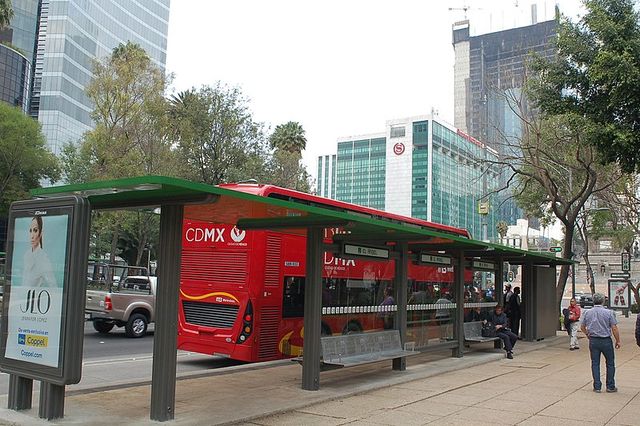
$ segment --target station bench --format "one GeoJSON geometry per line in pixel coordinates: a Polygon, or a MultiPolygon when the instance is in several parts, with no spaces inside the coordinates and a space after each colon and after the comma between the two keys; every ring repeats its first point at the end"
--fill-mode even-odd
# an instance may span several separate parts
{"type": "Polygon", "coordinates": [[[384,331],[351,334],[321,337],[322,357],[322,364],[325,369],[340,368],[387,360],[419,354],[421,352],[410,350],[406,350],[402,347],[399,330],[386,330],[384,331]]]}
{"type": "Polygon", "coordinates": [[[498,349],[502,349],[502,340],[498,337],[483,337],[481,333],[482,329],[483,321],[473,321],[471,322],[466,322],[463,324],[464,328],[464,336],[465,342],[481,343],[490,341],[494,342],[494,348],[498,349]]]}

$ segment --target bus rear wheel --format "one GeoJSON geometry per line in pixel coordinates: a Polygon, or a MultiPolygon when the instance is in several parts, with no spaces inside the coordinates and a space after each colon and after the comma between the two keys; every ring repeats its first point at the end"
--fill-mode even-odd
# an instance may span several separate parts
{"type": "Polygon", "coordinates": [[[364,332],[362,327],[358,322],[354,321],[350,321],[344,328],[342,334],[353,334],[360,333],[364,332]]]}
{"type": "Polygon", "coordinates": [[[333,336],[330,328],[326,323],[322,323],[321,326],[321,337],[333,336]]]}

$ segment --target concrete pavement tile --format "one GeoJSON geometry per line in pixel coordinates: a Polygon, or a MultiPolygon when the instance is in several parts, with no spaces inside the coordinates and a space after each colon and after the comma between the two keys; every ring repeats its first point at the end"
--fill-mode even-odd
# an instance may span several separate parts
{"type": "Polygon", "coordinates": [[[543,410],[539,414],[553,417],[605,423],[618,413],[628,402],[632,397],[632,395],[624,395],[623,393],[611,394],[602,393],[600,394],[595,393],[590,390],[580,390],[543,410]]]}
{"type": "Polygon", "coordinates": [[[381,389],[371,392],[370,395],[387,399],[394,402],[390,407],[393,408],[427,398],[439,392],[435,390],[423,390],[417,391],[414,389],[406,388],[401,385],[381,389]]]}
{"type": "Polygon", "coordinates": [[[506,411],[510,411],[530,414],[531,415],[536,413],[558,401],[556,399],[550,400],[544,400],[529,398],[522,398],[526,401],[516,401],[510,400],[505,397],[499,396],[482,403],[482,407],[487,408],[506,411]]]}
{"type": "Polygon", "coordinates": [[[511,412],[486,408],[474,407],[469,407],[448,416],[444,420],[460,421],[458,424],[476,424],[476,421],[483,422],[490,424],[514,425],[529,417],[530,415],[526,413],[511,412]]]}
{"type": "Polygon", "coordinates": [[[546,386],[538,381],[526,385],[521,387],[518,391],[530,396],[546,396],[561,397],[565,397],[575,391],[575,388],[570,387],[564,388],[559,384],[556,386],[546,386]]]}
{"type": "Polygon", "coordinates": [[[533,395],[529,393],[525,392],[520,389],[515,389],[517,390],[500,395],[500,399],[505,401],[509,401],[526,404],[532,401],[534,401],[544,407],[555,404],[563,398],[558,396],[553,396],[541,394],[533,395]]]}
{"type": "Polygon", "coordinates": [[[433,416],[446,416],[454,413],[464,408],[463,406],[452,403],[444,403],[440,401],[433,401],[430,399],[416,402],[397,409],[399,410],[416,413],[420,413],[433,416]]]}
{"type": "Polygon", "coordinates": [[[625,425],[634,426],[638,425],[639,419],[638,407],[640,406],[640,395],[636,394],[636,396],[626,405],[610,420],[609,425],[625,425]]]}
{"type": "Polygon", "coordinates": [[[349,426],[356,425],[369,425],[373,424],[380,425],[389,425],[393,426],[400,425],[405,425],[409,426],[414,425],[424,425],[430,422],[440,419],[442,417],[427,414],[410,412],[399,410],[390,410],[361,419],[357,421],[348,423],[349,426]]]}
{"type": "Polygon", "coordinates": [[[251,424],[267,426],[275,425],[279,426],[296,425],[326,425],[328,426],[344,424],[346,419],[340,417],[325,415],[304,412],[296,411],[266,417],[251,421],[251,424]]]}
{"type": "MultiPolygon", "coordinates": [[[[470,423],[468,419],[452,418],[445,418],[441,419],[428,423],[431,425],[442,426],[456,426],[467,425],[470,423]]],[[[493,426],[496,424],[489,422],[485,422],[477,419],[472,422],[473,426],[493,426]]]]}
{"type": "Polygon", "coordinates": [[[534,416],[530,417],[523,421],[518,424],[520,426],[589,426],[593,426],[604,425],[604,422],[596,422],[581,420],[577,420],[562,418],[552,417],[538,414],[534,416]]]}
{"type": "Polygon", "coordinates": [[[492,398],[495,396],[491,393],[487,394],[462,394],[454,392],[450,392],[430,398],[431,401],[439,402],[443,402],[451,404],[466,406],[466,407],[474,405],[492,398]]]}
{"type": "Polygon", "coordinates": [[[390,401],[380,397],[373,397],[367,394],[345,398],[326,402],[307,407],[302,411],[306,412],[321,415],[329,413],[334,416],[339,417],[355,419],[365,416],[379,408],[390,401]]]}
{"type": "Polygon", "coordinates": [[[412,389],[418,391],[433,392],[438,393],[452,389],[460,386],[454,382],[446,383],[440,381],[428,380],[418,380],[407,383],[402,384],[401,386],[407,389],[412,389]]]}

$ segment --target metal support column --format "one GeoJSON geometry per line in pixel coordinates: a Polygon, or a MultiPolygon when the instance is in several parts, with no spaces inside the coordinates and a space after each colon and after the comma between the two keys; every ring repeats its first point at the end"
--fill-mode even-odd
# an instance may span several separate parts
{"type": "Polygon", "coordinates": [[[40,387],[39,417],[44,419],[51,420],[61,418],[64,416],[64,406],[65,386],[53,384],[48,382],[42,381],[40,387]]]}
{"type": "MultiPolygon", "coordinates": [[[[396,245],[398,256],[396,259],[395,278],[395,292],[397,311],[395,317],[395,328],[399,330],[402,344],[406,343],[407,321],[407,298],[408,266],[409,259],[408,256],[408,245],[405,241],[396,245]]],[[[394,358],[392,364],[393,370],[402,371],[406,370],[406,357],[394,358]]]]}
{"type": "Polygon", "coordinates": [[[322,269],[323,247],[323,228],[307,228],[307,234],[306,273],[304,303],[304,329],[303,356],[302,389],[307,390],[318,390],[320,383],[321,321],[322,309],[322,269]]]}
{"type": "Polygon", "coordinates": [[[497,303],[501,304],[505,301],[502,300],[504,292],[504,263],[501,257],[498,257],[495,262],[496,266],[494,281],[494,299],[497,303]]]}
{"type": "Polygon", "coordinates": [[[20,376],[14,374],[10,374],[9,377],[8,400],[8,409],[17,410],[15,411],[30,409],[32,406],[32,396],[33,380],[31,379],[20,376]]]}
{"type": "Polygon", "coordinates": [[[460,250],[456,255],[456,262],[454,274],[455,299],[454,326],[454,337],[457,341],[457,346],[452,349],[452,356],[459,358],[463,356],[464,342],[464,277],[465,263],[464,252],[460,250]]]}
{"type": "Polygon", "coordinates": [[[150,419],[157,421],[166,421],[174,419],[176,375],[177,326],[180,272],[183,212],[183,205],[163,205],[161,209],[157,291],[156,302],[156,317],[154,338],[151,395],[150,419]]]}
{"type": "Polygon", "coordinates": [[[535,288],[536,284],[534,282],[535,272],[534,270],[535,266],[531,263],[522,264],[522,304],[524,308],[523,312],[521,329],[523,332],[522,339],[529,341],[533,341],[536,335],[535,328],[535,314],[534,310],[536,305],[535,302],[535,288]]]}

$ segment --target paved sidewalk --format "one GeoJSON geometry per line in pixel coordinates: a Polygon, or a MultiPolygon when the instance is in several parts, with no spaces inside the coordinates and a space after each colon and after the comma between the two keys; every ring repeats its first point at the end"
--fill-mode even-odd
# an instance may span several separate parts
{"type": "MultiPolygon", "coordinates": [[[[259,425],[290,425],[294,424],[315,425],[420,425],[433,423],[439,425],[596,425],[640,425],[640,349],[636,345],[633,335],[635,316],[619,318],[623,347],[616,352],[616,381],[619,393],[593,393],[587,338],[580,339],[581,350],[568,351],[568,338],[559,339],[554,345],[522,354],[517,354],[514,360],[503,359],[472,368],[414,381],[362,394],[314,405],[294,411],[253,420],[248,424],[259,425]]],[[[603,359],[602,374],[605,372],[603,359]]]]}
{"type": "MultiPolygon", "coordinates": [[[[409,358],[409,366],[406,372],[393,372],[388,362],[321,373],[321,390],[313,392],[300,390],[301,367],[289,361],[280,361],[264,365],[256,364],[183,376],[176,385],[176,420],[167,424],[192,425],[237,424],[266,425],[419,424],[493,424],[554,425],[593,424],[636,425],[640,423],[640,351],[632,337],[635,318],[620,318],[623,346],[617,353],[617,383],[620,390],[617,394],[596,394],[591,391],[590,363],[586,339],[581,339],[582,350],[569,352],[567,334],[541,342],[517,342],[514,361],[505,359],[503,351],[493,350],[490,344],[475,345],[462,359],[451,358],[449,350],[409,358]]],[[[106,425],[121,424],[136,425],[159,424],[149,421],[150,385],[131,383],[124,387],[98,391],[67,392],[65,418],[54,422],[37,419],[38,395],[34,394],[33,408],[24,413],[0,408],[0,424],[33,425],[106,425]]],[[[0,400],[0,407],[6,407],[6,398],[0,400]]]]}

